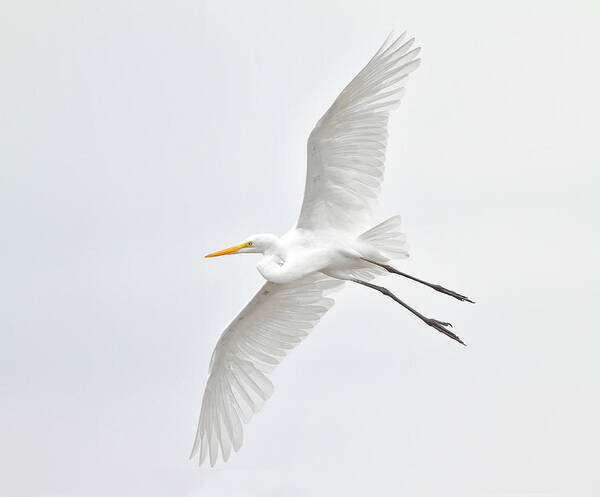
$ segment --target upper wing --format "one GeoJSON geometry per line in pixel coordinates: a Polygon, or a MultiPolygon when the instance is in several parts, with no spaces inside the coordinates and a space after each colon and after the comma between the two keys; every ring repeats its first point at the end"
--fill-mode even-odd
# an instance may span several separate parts
{"type": "Polygon", "coordinates": [[[297,227],[315,230],[341,230],[357,234],[369,227],[372,203],[377,198],[383,178],[389,112],[398,106],[409,74],[417,68],[420,62],[417,57],[421,48],[411,49],[414,39],[404,42],[404,34],[392,41],[388,38],[370,61],[346,87],[313,129],[308,140],[308,155],[307,174],[303,203],[297,227]]]}
{"type": "Polygon", "coordinates": [[[241,446],[243,438],[241,421],[248,422],[252,415],[260,409],[273,390],[272,382],[264,375],[275,368],[287,353],[302,341],[335,301],[324,295],[344,283],[317,273],[288,284],[265,283],[256,295],[225,330],[218,341],[211,360],[208,380],[203,397],[199,422],[191,458],[200,450],[199,460],[201,465],[209,452],[211,467],[215,463],[220,450],[225,461],[229,458],[232,446],[236,452],[241,446]]]}

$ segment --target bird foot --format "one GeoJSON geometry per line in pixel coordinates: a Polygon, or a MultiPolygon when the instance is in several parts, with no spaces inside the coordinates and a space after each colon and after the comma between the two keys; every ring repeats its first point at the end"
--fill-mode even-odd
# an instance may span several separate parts
{"type": "Polygon", "coordinates": [[[433,289],[440,292],[453,297],[461,301],[466,301],[472,303],[476,303],[470,299],[469,298],[451,290],[445,288],[437,284],[432,286],[433,289]]]}
{"type": "Polygon", "coordinates": [[[444,322],[431,318],[427,318],[423,321],[427,324],[443,334],[455,340],[464,345],[466,345],[457,335],[447,328],[452,327],[452,323],[444,322]]]}

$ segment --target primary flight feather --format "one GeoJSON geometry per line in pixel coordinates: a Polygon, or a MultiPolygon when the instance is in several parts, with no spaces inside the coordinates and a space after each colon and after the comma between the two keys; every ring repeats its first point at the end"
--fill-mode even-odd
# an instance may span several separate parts
{"type": "Polygon", "coordinates": [[[378,195],[383,178],[389,113],[399,105],[409,74],[419,66],[419,48],[413,48],[414,39],[407,40],[404,34],[396,38],[389,37],[366,65],[346,87],[316,125],[308,138],[306,183],[301,211],[295,227],[281,237],[271,234],[252,235],[238,245],[210,254],[206,257],[244,253],[263,254],[256,267],[267,281],[249,303],[227,327],[218,341],[212,356],[191,458],[198,453],[200,465],[208,458],[212,467],[221,452],[224,462],[242,446],[244,425],[272,394],[273,386],[267,376],[291,350],[301,342],[334,303],[330,294],[349,281],[374,289],[393,299],[436,330],[463,344],[449,328],[450,324],[424,316],[386,289],[370,282],[377,276],[396,274],[409,278],[462,301],[472,301],[460,294],[401,272],[389,264],[390,260],[407,257],[405,237],[400,231],[400,219],[397,215],[372,228],[371,208],[378,195]]]}

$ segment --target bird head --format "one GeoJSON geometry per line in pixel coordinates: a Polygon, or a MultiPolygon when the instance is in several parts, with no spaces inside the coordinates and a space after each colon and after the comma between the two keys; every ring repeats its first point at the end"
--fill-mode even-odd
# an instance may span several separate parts
{"type": "Polygon", "coordinates": [[[276,245],[278,240],[278,237],[272,234],[257,234],[249,237],[242,242],[231,247],[206,255],[205,257],[214,257],[224,255],[228,255],[244,253],[261,253],[263,254],[276,245]]]}

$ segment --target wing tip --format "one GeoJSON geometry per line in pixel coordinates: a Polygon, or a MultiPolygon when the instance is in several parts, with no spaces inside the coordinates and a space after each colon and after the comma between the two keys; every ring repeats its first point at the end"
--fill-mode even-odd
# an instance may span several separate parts
{"type": "Polygon", "coordinates": [[[388,51],[391,46],[398,43],[398,42],[403,40],[407,34],[406,30],[400,32],[400,33],[397,37],[395,33],[399,30],[393,29],[388,32],[388,33],[383,43],[379,49],[376,53],[376,55],[382,54],[384,52],[388,51]]]}

